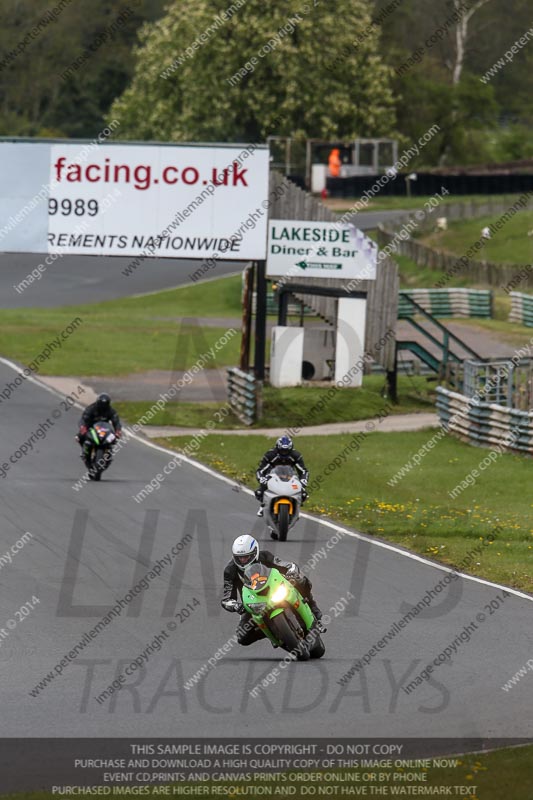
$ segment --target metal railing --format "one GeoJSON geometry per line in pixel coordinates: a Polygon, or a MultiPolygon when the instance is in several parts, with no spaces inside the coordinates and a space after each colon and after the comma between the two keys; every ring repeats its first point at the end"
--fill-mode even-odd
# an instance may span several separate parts
{"type": "Polygon", "coordinates": [[[533,406],[533,365],[531,359],[526,358],[517,362],[510,358],[501,358],[486,361],[468,360],[464,362],[463,394],[468,397],[482,397],[485,402],[498,404],[527,411],[533,406]]]}
{"type": "Polygon", "coordinates": [[[412,310],[412,314],[403,318],[407,321],[427,339],[435,345],[440,352],[442,366],[445,367],[448,361],[453,359],[459,363],[469,357],[482,361],[483,359],[474,350],[439,321],[409,295],[404,295],[404,303],[410,304],[412,310]],[[427,321],[435,326],[442,338],[442,341],[430,332],[414,319],[415,314],[422,316],[427,321]],[[464,355],[451,349],[451,342],[464,352],[464,355]]]}

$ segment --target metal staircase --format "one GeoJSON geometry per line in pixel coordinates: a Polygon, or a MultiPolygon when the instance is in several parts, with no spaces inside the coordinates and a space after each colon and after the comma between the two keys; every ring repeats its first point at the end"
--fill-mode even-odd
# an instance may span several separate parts
{"type": "Polygon", "coordinates": [[[407,321],[425,340],[424,344],[414,340],[397,340],[397,351],[409,351],[435,372],[439,379],[444,380],[451,386],[457,390],[461,390],[463,379],[462,375],[464,361],[472,359],[484,361],[480,355],[451,331],[436,318],[410,297],[404,296],[399,317],[407,321]],[[417,320],[415,316],[422,317],[423,321],[417,320]],[[428,342],[431,346],[431,350],[425,346],[428,342]],[[408,302],[410,308],[405,308],[408,302]]]}
{"type": "MultiPolygon", "coordinates": [[[[396,345],[398,367],[398,352],[408,351],[438,379],[457,391],[461,390],[463,381],[463,364],[467,360],[485,361],[478,353],[450,330],[439,320],[408,295],[403,294],[397,317],[406,321],[419,335],[418,339],[399,339],[396,345]]],[[[337,297],[315,295],[302,292],[302,285],[295,284],[293,294],[295,299],[302,302],[326,323],[334,328],[337,312],[337,297]]],[[[309,281],[310,286],[319,284],[319,280],[309,281]]],[[[289,292],[291,282],[286,282],[289,292]]]]}
{"type": "Polygon", "coordinates": [[[337,313],[337,302],[336,298],[313,295],[295,293],[295,296],[300,302],[304,302],[307,307],[312,309],[318,317],[331,326],[335,328],[337,313]]]}

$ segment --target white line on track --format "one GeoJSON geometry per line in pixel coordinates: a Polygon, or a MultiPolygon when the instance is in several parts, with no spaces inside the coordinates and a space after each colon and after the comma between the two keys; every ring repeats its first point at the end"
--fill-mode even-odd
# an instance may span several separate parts
{"type": "MultiPolygon", "coordinates": [[[[319,524],[359,540],[365,541],[373,545],[426,565],[446,573],[456,573],[462,578],[482,585],[505,590],[517,597],[533,602],[533,596],[510,587],[492,582],[478,577],[459,572],[450,567],[435,562],[386,542],[346,528],[330,521],[302,512],[301,517],[315,521],[319,524]]],[[[194,468],[204,472],[234,487],[235,480],[228,478],[209,467],[186,456],[179,454],[180,458],[194,468]]],[[[153,449],[175,457],[176,452],[147,440],[128,430],[128,435],[142,444],[153,449]]],[[[62,393],[30,375],[25,379],[56,396],[65,397],[62,393]]],[[[21,368],[6,358],[0,357],[0,362],[20,374],[21,368]]],[[[241,486],[241,490],[251,495],[255,494],[252,490],[241,486]]],[[[82,404],[76,403],[79,408],[83,409],[82,404]]]]}

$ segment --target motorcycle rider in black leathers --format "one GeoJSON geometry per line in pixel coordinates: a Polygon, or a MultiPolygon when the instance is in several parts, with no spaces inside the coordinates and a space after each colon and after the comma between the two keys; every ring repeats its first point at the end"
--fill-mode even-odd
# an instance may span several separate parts
{"type": "Polygon", "coordinates": [[[302,506],[308,496],[306,488],[309,476],[309,472],[306,467],[301,453],[294,449],[292,440],[288,435],[284,435],[277,439],[276,445],[265,453],[260,462],[256,472],[256,477],[259,483],[259,487],[255,492],[255,497],[261,504],[256,516],[263,517],[264,502],[263,500],[269,474],[273,468],[279,465],[288,465],[293,467],[297,473],[302,486],[302,506]]]}
{"type": "Polygon", "coordinates": [[[76,437],[82,449],[81,457],[85,460],[85,450],[84,445],[86,441],[88,431],[96,422],[101,421],[109,422],[113,425],[117,438],[120,438],[122,434],[122,427],[119,416],[115,409],[111,405],[111,401],[110,396],[106,393],[101,393],[97,398],[95,402],[89,405],[83,412],[79,422],[79,430],[76,437]]]}
{"type": "MultiPolygon", "coordinates": [[[[259,549],[258,543],[251,535],[243,535],[234,540],[232,547],[232,559],[224,569],[224,586],[221,604],[224,609],[230,612],[240,613],[241,617],[237,629],[237,640],[240,645],[247,646],[265,637],[264,633],[252,622],[250,614],[244,610],[241,599],[241,595],[245,568],[250,564],[257,562],[269,567],[274,567],[288,579],[300,592],[308,604],[317,621],[321,620],[322,614],[312,594],[312,584],[295,563],[282,560],[268,551],[259,549]]],[[[319,622],[319,630],[324,630],[319,622]]]]}

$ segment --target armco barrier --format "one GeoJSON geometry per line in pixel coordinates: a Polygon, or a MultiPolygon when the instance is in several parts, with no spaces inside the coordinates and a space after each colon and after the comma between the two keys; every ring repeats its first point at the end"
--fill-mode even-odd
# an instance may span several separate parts
{"type": "Polygon", "coordinates": [[[400,291],[398,315],[399,319],[413,316],[413,309],[407,298],[408,295],[427,311],[436,317],[471,317],[492,318],[493,296],[492,290],[478,290],[463,288],[448,288],[446,289],[412,289],[400,291]]]}
{"type": "Polygon", "coordinates": [[[232,409],[238,418],[247,425],[253,424],[258,417],[258,412],[261,388],[259,383],[252,374],[247,373],[237,368],[227,368],[227,377],[228,401],[232,409]]]}
{"type": "Polygon", "coordinates": [[[441,424],[450,433],[471,444],[486,447],[500,447],[509,452],[519,452],[533,456],[533,412],[529,412],[489,403],[476,402],[464,395],[453,392],[443,387],[437,387],[437,410],[441,424]],[[511,434],[515,437],[511,445],[506,444],[511,434]]]}
{"type": "Polygon", "coordinates": [[[533,327],[533,295],[530,295],[518,292],[511,292],[511,310],[509,316],[509,322],[517,322],[529,327],[533,327]]]}

